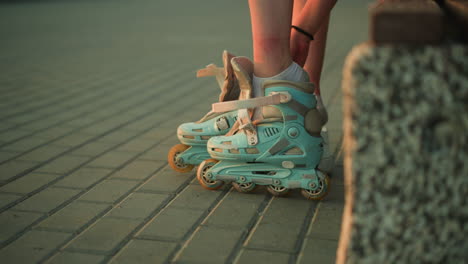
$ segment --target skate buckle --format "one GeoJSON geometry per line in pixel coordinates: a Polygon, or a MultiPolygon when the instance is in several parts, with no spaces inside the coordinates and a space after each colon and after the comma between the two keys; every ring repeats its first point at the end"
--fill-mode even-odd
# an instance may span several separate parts
{"type": "Polygon", "coordinates": [[[280,103],[289,103],[287,102],[291,101],[292,97],[290,93],[285,91],[281,91],[283,92],[271,92],[271,95],[274,95],[279,94],[280,96],[280,103]]]}
{"type": "Polygon", "coordinates": [[[287,132],[288,136],[291,138],[296,138],[299,136],[299,132],[300,133],[298,128],[294,127],[290,127],[287,132]]]}
{"type": "Polygon", "coordinates": [[[258,143],[258,139],[255,127],[254,126],[252,123],[246,123],[248,124],[241,125],[239,128],[245,131],[246,137],[247,135],[247,140],[249,145],[255,145],[258,143]]]}
{"type": "Polygon", "coordinates": [[[288,169],[293,169],[295,166],[294,162],[290,161],[283,161],[282,163],[282,167],[288,169]]]}
{"type": "Polygon", "coordinates": [[[226,118],[227,117],[221,117],[217,119],[215,123],[218,130],[220,131],[225,130],[229,128],[229,124],[226,118]]]}

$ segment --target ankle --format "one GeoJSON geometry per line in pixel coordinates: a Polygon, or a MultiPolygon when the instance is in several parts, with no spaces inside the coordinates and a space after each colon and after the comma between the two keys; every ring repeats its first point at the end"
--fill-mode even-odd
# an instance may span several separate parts
{"type": "Polygon", "coordinates": [[[259,77],[254,73],[252,82],[253,86],[253,97],[263,96],[263,83],[268,80],[284,80],[296,82],[309,82],[309,77],[306,71],[295,62],[291,62],[284,70],[277,74],[272,76],[266,77],[259,77]]]}

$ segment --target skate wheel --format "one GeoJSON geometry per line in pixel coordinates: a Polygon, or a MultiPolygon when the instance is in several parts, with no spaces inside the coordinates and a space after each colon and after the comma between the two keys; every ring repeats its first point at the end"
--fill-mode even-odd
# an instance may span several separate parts
{"type": "Polygon", "coordinates": [[[182,144],[178,144],[176,145],[175,145],[169,150],[168,155],[168,162],[172,169],[178,172],[184,173],[186,172],[190,172],[194,167],[194,165],[181,162],[178,158],[179,155],[183,152],[189,148],[189,146],[182,144]]]}
{"type": "Polygon", "coordinates": [[[239,192],[243,193],[247,193],[251,192],[255,190],[257,186],[256,184],[251,182],[249,183],[242,183],[232,182],[233,187],[239,192]]]}
{"type": "Polygon", "coordinates": [[[202,162],[199,166],[197,170],[197,179],[202,187],[209,190],[216,190],[222,187],[224,183],[223,181],[219,180],[212,180],[207,177],[207,174],[210,168],[212,168],[218,161],[219,160],[211,159],[207,159],[202,162]]]}
{"type": "Polygon", "coordinates": [[[324,173],[325,177],[323,178],[319,178],[319,184],[318,189],[314,190],[303,189],[302,188],[301,193],[306,199],[313,200],[321,200],[327,195],[329,191],[329,187],[330,179],[328,175],[324,173]]]}
{"type": "Polygon", "coordinates": [[[285,196],[289,193],[289,189],[285,187],[281,186],[272,185],[268,185],[267,187],[267,191],[274,196],[281,197],[285,196]]]}

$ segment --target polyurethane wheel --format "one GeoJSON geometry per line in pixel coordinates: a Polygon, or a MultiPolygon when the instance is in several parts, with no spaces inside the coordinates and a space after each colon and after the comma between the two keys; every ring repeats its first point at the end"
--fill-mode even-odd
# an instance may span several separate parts
{"type": "Polygon", "coordinates": [[[204,160],[202,163],[201,162],[197,170],[197,179],[202,187],[209,190],[216,190],[222,187],[224,183],[223,181],[219,180],[212,180],[208,178],[209,170],[212,167],[218,162],[218,160],[212,159],[206,159],[208,160],[204,160]]]}
{"type": "Polygon", "coordinates": [[[176,145],[175,145],[169,150],[168,155],[168,162],[172,169],[178,172],[184,173],[189,172],[194,168],[194,165],[190,164],[186,164],[178,160],[178,155],[186,150],[191,147],[183,144],[178,144],[176,145]]]}
{"type": "Polygon", "coordinates": [[[329,192],[330,178],[327,174],[323,173],[326,176],[323,178],[319,178],[319,185],[317,189],[315,190],[301,189],[301,193],[306,199],[313,200],[322,200],[328,193],[329,192]]]}
{"type": "Polygon", "coordinates": [[[242,183],[232,182],[233,187],[239,192],[243,193],[247,193],[252,192],[257,188],[257,185],[256,184],[251,182],[249,183],[242,183]]]}
{"type": "Polygon", "coordinates": [[[282,186],[268,185],[267,187],[267,191],[274,196],[281,197],[286,196],[289,192],[290,190],[287,188],[282,186]]]}

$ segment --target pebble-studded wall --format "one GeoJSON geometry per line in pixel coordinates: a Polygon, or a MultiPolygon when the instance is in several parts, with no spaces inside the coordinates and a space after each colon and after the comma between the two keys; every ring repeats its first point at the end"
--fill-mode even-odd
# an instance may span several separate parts
{"type": "Polygon", "coordinates": [[[369,44],[363,44],[354,48],[348,57],[344,69],[343,85],[344,105],[344,133],[346,200],[344,219],[337,263],[468,263],[468,64],[468,46],[457,45],[408,47],[400,46],[373,46],[369,44]]]}

